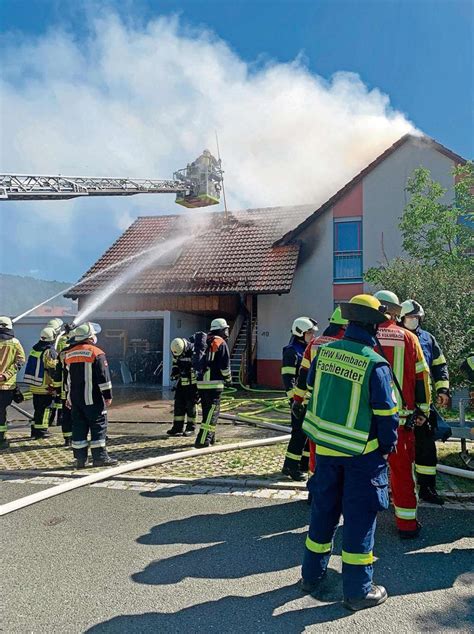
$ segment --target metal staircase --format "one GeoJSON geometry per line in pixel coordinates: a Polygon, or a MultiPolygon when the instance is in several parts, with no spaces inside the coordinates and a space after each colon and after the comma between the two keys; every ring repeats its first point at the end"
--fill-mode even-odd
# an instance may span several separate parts
{"type": "MultiPolygon", "coordinates": [[[[240,373],[242,358],[247,353],[247,344],[248,330],[250,323],[249,319],[245,318],[238,333],[231,351],[231,367],[232,381],[235,387],[238,387],[240,382],[240,373]]],[[[256,339],[256,323],[254,319],[252,326],[252,348],[254,347],[256,339]]]]}

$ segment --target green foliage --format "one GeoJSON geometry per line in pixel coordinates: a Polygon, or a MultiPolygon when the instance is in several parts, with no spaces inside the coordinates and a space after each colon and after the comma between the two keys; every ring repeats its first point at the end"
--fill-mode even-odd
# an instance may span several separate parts
{"type": "MultiPolygon", "coordinates": [[[[31,277],[25,277],[13,275],[0,274],[0,315],[6,315],[13,316],[17,315],[38,303],[57,293],[61,290],[66,288],[71,285],[65,282],[39,280],[31,277]]],[[[52,302],[55,306],[62,306],[74,309],[76,305],[71,301],[60,296],[52,302]]]]}
{"type": "Polygon", "coordinates": [[[472,163],[456,168],[455,202],[451,206],[439,201],[447,192],[440,184],[432,180],[429,171],[423,168],[417,169],[409,180],[407,190],[411,195],[400,222],[404,250],[408,256],[395,259],[383,266],[369,269],[365,275],[365,280],[375,287],[388,289],[396,293],[402,301],[408,298],[416,299],[424,307],[426,315],[422,327],[435,335],[448,361],[452,387],[462,385],[464,380],[458,369],[461,362],[474,347],[474,314],[472,296],[474,273],[474,258],[468,254],[472,248],[473,232],[468,223],[472,221],[472,210],[474,206],[472,191],[474,180],[472,163]]]}
{"type": "Polygon", "coordinates": [[[429,170],[422,168],[416,169],[410,178],[406,188],[410,195],[410,200],[405,209],[399,225],[403,239],[402,244],[404,251],[411,257],[427,263],[437,263],[462,257],[472,244],[473,237],[472,230],[468,223],[473,220],[473,204],[472,189],[474,185],[474,171],[472,162],[462,166],[458,166],[454,171],[456,182],[454,189],[454,201],[451,205],[446,200],[445,195],[448,191],[439,183],[432,180],[429,170]]]}

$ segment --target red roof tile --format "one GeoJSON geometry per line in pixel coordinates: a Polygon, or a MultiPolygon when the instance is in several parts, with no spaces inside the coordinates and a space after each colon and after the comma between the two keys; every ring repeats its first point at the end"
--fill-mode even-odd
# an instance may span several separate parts
{"type": "MultiPolygon", "coordinates": [[[[285,293],[290,291],[299,253],[299,245],[295,244],[273,247],[273,242],[289,229],[294,227],[314,211],[314,206],[300,206],[257,209],[236,212],[229,215],[229,223],[225,222],[223,213],[206,214],[207,227],[201,235],[186,244],[174,262],[155,264],[138,274],[136,278],[119,288],[121,293],[138,294],[211,294],[254,293],[285,293]]],[[[186,216],[148,216],[138,218],[89,270],[82,279],[155,245],[157,241],[169,239],[182,234],[186,216]]],[[[95,279],[78,283],[67,295],[71,297],[87,295],[101,288],[131,264],[119,266],[95,279]]]]}

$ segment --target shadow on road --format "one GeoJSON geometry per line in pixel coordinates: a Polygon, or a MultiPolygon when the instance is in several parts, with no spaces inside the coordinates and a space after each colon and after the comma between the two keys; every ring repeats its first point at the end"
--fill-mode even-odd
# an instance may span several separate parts
{"type": "MultiPolygon", "coordinates": [[[[136,583],[160,586],[177,583],[186,578],[202,579],[203,602],[172,613],[154,612],[135,615],[123,615],[92,627],[88,632],[184,632],[209,631],[232,632],[300,632],[312,624],[333,622],[350,615],[341,605],[342,591],[339,574],[332,569],[318,599],[306,598],[301,609],[279,613],[279,607],[303,597],[296,585],[299,573],[295,573],[295,584],[247,597],[230,595],[217,600],[205,601],[206,579],[231,580],[264,573],[280,573],[301,564],[309,508],[303,503],[282,503],[242,509],[236,512],[205,514],[159,524],[136,541],[143,545],[193,544],[199,547],[191,551],[151,562],[145,569],[131,576],[136,583]]],[[[451,588],[456,583],[471,584],[474,561],[473,550],[456,547],[455,541],[473,534],[469,511],[423,508],[420,514],[425,529],[418,540],[403,542],[397,538],[392,512],[380,514],[375,553],[380,560],[375,566],[375,579],[386,586],[391,597],[451,588]]],[[[445,615],[441,605],[439,614],[431,616],[433,628],[442,624],[462,630],[470,628],[469,607],[460,601],[460,608],[445,615]]],[[[334,554],[341,555],[341,529],[336,536],[334,554]]],[[[427,631],[425,618],[419,629],[427,631]]],[[[155,492],[146,496],[157,497],[160,492],[155,492]]]]}

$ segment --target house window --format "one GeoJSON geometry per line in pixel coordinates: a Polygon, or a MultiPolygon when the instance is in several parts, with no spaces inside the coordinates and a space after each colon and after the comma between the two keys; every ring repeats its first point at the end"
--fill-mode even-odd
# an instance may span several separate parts
{"type": "Polygon", "coordinates": [[[351,218],[350,220],[338,219],[334,220],[334,282],[358,282],[362,281],[362,222],[359,218],[355,220],[351,218]]]}

